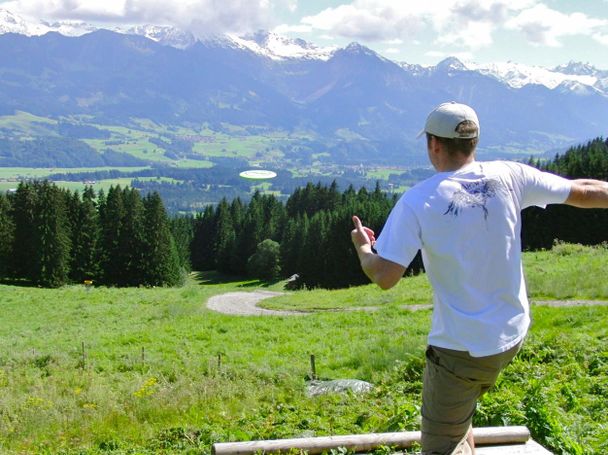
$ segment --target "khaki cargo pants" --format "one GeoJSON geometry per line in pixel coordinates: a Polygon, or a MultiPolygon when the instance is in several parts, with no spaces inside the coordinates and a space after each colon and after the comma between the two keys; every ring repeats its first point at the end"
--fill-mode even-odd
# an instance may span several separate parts
{"type": "Polygon", "coordinates": [[[520,349],[522,341],[513,348],[500,354],[483,357],[471,357],[468,352],[452,350],[428,345],[426,353],[426,362],[423,379],[422,420],[422,453],[428,455],[465,455],[473,453],[466,440],[478,399],[493,386],[500,372],[514,357],[520,349]]]}

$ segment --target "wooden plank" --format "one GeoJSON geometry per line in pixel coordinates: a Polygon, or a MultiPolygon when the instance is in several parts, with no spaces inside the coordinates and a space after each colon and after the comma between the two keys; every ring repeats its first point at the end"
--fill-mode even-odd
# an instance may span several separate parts
{"type": "MultiPolygon", "coordinates": [[[[216,455],[249,455],[261,452],[270,453],[288,452],[294,450],[300,450],[305,451],[312,455],[343,447],[354,452],[369,452],[381,446],[389,446],[397,449],[410,448],[414,442],[420,442],[420,431],[410,432],[378,433],[350,435],[270,440],[239,442],[216,443],[212,447],[212,452],[216,455]]],[[[529,430],[524,426],[511,426],[509,427],[496,427],[474,428],[473,432],[476,444],[481,445],[490,445],[524,443],[530,438],[529,430]]]]}
{"type": "Polygon", "coordinates": [[[524,444],[493,446],[484,446],[476,448],[476,455],[553,455],[552,453],[533,440],[531,440],[524,444]]]}

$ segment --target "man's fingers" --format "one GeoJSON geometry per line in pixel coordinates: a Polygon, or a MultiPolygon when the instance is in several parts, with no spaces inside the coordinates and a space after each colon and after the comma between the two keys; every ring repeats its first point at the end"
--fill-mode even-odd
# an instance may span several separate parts
{"type": "Polygon", "coordinates": [[[362,225],[361,221],[358,216],[354,215],[352,218],[355,228],[352,232],[353,240],[357,237],[365,243],[371,244],[373,246],[376,240],[374,231],[371,229],[362,225]]]}
{"type": "Polygon", "coordinates": [[[374,232],[371,229],[365,228],[365,233],[367,236],[371,244],[374,245],[376,240],[374,232]]]}

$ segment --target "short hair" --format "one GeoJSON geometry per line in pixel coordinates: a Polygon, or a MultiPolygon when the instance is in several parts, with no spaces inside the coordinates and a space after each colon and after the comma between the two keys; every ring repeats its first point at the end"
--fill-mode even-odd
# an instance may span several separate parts
{"type": "MultiPolygon", "coordinates": [[[[436,136],[426,132],[427,140],[427,145],[430,141],[430,138],[433,136],[443,145],[448,153],[453,156],[459,153],[469,157],[475,150],[478,143],[478,137],[468,139],[458,138],[447,138],[436,136]]],[[[464,134],[472,134],[478,131],[478,126],[473,121],[467,120],[463,120],[456,128],[456,132],[464,134]]]]}

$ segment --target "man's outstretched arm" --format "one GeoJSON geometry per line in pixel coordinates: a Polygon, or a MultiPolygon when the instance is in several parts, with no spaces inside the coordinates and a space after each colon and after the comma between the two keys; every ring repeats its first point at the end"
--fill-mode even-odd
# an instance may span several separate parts
{"type": "Polygon", "coordinates": [[[362,269],[369,279],[383,289],[389,289],[399,282],[405,272],[406,268],[401,265],[391,261],[384,259],[372,251],[375,240],[374,232],[370,229],[363,226],[360,220],[357,216],[353,216],[353,222],[355,227],[351,232],[351,238],[359,258],[362,269]]]}
{"type": "Polygon", "coordinates": [[[578,179],[572,181],[572,187],[569,195],[564,204],[566,204],[582,208],[608,208],[608,182],[590,179],[578,179]]]}

